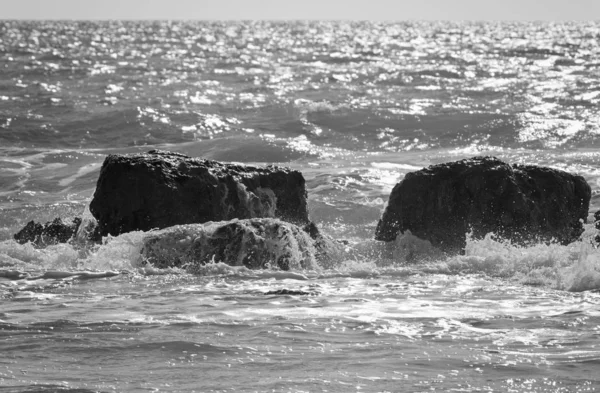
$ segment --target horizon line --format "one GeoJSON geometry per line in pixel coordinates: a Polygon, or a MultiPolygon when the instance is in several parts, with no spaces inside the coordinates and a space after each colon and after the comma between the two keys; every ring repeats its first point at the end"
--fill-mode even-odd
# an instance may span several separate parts
{"type": "Polygon", "coordinates": [[[298,19],[290,18],[244,19],[244,18],[229,19],[209,18],[203,19],[177,18],[130,18],[126,17],[112,18],[17,18],[0,18],[0,21],[52,21],[75,22],[90,22],[113,21],[131,21],[142,22],[146,21],[153,22],[170,22],[174,21],[179,22],[384,22],[388,23],[409,22],[531,22],[589,22],[600,23],[600,19],[420,19],[416,18],[400,19],[395,20],[391,19],[361,19],[341,18],[337,19],[325,18],[298,19]]]}

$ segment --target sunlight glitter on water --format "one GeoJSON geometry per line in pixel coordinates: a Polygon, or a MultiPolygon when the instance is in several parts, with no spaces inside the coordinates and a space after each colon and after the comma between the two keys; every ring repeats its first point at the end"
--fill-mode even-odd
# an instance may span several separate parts
{"type": "Polygon", "coordinates": [[[521,248],[493,237],[469,240],[465,255],[446,256],[407,234],[387,247],[371,239],[391,188],[409,172],[437,163],[490,154],[512,163],[544,165],[584,175],[594,190],[590,214],[599,208],[597,59],[600,53],[597,23],[523,23],[213,22],[4,22],[0,23],[1,110],[0,218],[0,386],[11,391],[461,391],[592,391],[600,389],[597,378],[600,272],[598,250],[590,242],[596,233],[589,224],[583,240],[568,246],[540,243],[521,248]],[[9,240],[31,219],[42,222],[82,215],[93,193],[101,162],[107,154],[147,151],[156,147],[223,161],[282,164],[300,170],[306,178],[311,217],[325,233],[348,242],[346,256],[325,266],[283,271],[272,268],[260,271],[217,263],[189,269],[160,269],[141,263],[142,232],[107,239],[102,246],[81,249],[68,244],[41,249],[9,240]]]}
{"type": "MultiPolygon", "coordinates": [[[[79,369],[91,370],[97,363],[118,353],[153,357],[146,366],[153,370],[161,369],[162,376],[202,370],[210,375],[206,383],[229,369],[239,372],[229,389],[237,390],[248,383],[256,389],[276,389],[280,380],[289,389],[298,391],[307,385],[322,390],[344,391],[348,385],[391,390],[400,379],[410,391],[425,382],[437,390],[446,391],[470,385],[475,392],[483,388],[481,375],[493,389],[501,389],[520,379],[517,369],[529,369],[530,378],[548,378],[543,369],[555,369],[555,375],[547,380],[569,389],[589,384],[585,381],[568,383],[559,365],[580,364],[580,373],[586,373],[584,364],[598,360],[600,352],[593,350],[572,351],[569,346],[581,344],[592,337],[572,330],[573,324],[593,324],[597,317],[588,312],[600,303],[598,295],[588,294],[548,293],[536,288],[509,285],[477,276],[413,276],[392,282],[382,277],[369,279],[344,277],[313,279],[308,282],[288,279],[264,278],[257,272],[255,279],[244,275],[207,278],[175,276],[131,277],[129,290],[115,294],[113,290],[122,287],[118,281],[87,281],[56,288],[51,296],[25,292],[2,313],[2,329],[9,332],[17,325],[30,335],[31,348],[43,350],[56,359],[67,359],[96,337],[107,337],[95,344],[98,361],[87,360],[79,369]],[[248,367],[270,367],[270,372],[257,383],[249,380],[248,367]],[[306,295],[268,295],[282,288],[304,290],[306,295]],[[83,342],[72,341],[59,347],[52,344],[74,333],[82,337],[83,342]],[[312,383],[293,377],[306,374],[313,375],[312,383]],[[42,321],[36,310],[41,307],[48,311],[42,321]],[[173,279],[181,283],[177,288],[172,286],[173,279]],[[292,373],[282,371],[293,365],[292,373]],[[57,323],[44,323],[49,317],[57,323]]],[[[161,383],[134,363],[127,365],[117,360],[116,364],[103,364],[118,376],[122,373],[146,374],[146,380],[155,387],[161,383]],[[115,367],[125,367],[120,373],[115,367]]],[[[119,377],[107,385],[111,390],[132,389],[136,382],[119,377]]],[[[179,376],[180,386],[196,383],[195,388],[202,390],[203,383],[179,376]]],[[[93,373],[83,372],[82,381],[93,384],[93,373]]],[[[14,377],[0,371],[0,377],[15,381],[14,377]]],[[[23,364],[21,369],[31,372],[31,366],[23,364]]],[[[27,382],[27,374],[15,379],[27,382]]],[[[542,386],[532,382],[531,389],[542,386]]],[[[7,348],[10,359],[14,350],[7,348]]],[[[48,364],[48,371],[57,368],[48,364]]]]}

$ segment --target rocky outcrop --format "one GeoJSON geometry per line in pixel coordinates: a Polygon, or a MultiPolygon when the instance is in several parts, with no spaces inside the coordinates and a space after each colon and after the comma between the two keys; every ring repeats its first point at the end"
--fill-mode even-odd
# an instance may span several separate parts
{"type": "Polygon", "coordinates": [[[38,223],[34,221],[28,222],[26,226],[12,237],[20,244],[32,243],[35,247],[40,248],[61,243],[70,243],[82,246],[88,244],[95,244],[101,242],[101,236],[96,222],[93,218],[84,216],[83,219],[80,217],[71,218],[71,222],[65,222],[60,218],[56,218],[52,221],[45,224],[38,223]]]}
{"type": "Polygon", "coordinates": [[[261,217],[274,217],[303,226],[309,224],[305,180],[300,172],[276,166],[258,167],[220,163],[208,160],[193,158],[177,153],[153,150],[145,154],[109,155],[104,161],[90,208],[91,213],[98,221],[100,232],[103,236],[139,230],[144,231],[176,225],[261,217]]]}
{"type": "Polygon", "coordinates": [[[556,241],[566,244],[576,240],[583,232],[582,222],[586,221],[592,191],[583,177],[550,168],[527,165],[510,165],[494,157],[475,157],[459,161],[436,165],[406,175],[404,179],[394,187],[385,210],[376,230],[376,240],[393,241],[399,233],[410,230],[413,235],[429,241],[435,246],[445,251],[460,252],[465,246],[466,234],[470,232],[477,239],[491,232],[517,243],[525,243],[531,241],[556,241]]]}
{"type": "MultiPolygon", "coordinates": [[[[600,231],[600,211],[596,211],[594,214],[594,225],[596,229],[600,231]]],[[[596,242],[600,244],[600,233],[598,233],[594,238],[596,242]]]]}
{"type": "Polygon", "coordinates": [[[343,250],[341,245],[319,234],[317,240],[311,237],[306,230],[290,223],[271,218],[248,219],[173,226],[165,229],[150,232],[143,238],[142,261],[159,268],[180,267],[193,268],[215,262],[221,262],[233,266],[244,266],[251,269],[274,267],[282,270],[314,268],[340,256],[343,250]]]}
{"type": "Polygon", "coordinates": [[[67,243],[75,236],[81,223],[81,218],[74,218],[70,223],[64,222],[61,218],[57,218],[50,222],[43,224],[32,221],[28,222],[26,226],[13,236],[18,243],[23,244],[30,242],[37,247],[43,247],[60,243],[67,243]]]}

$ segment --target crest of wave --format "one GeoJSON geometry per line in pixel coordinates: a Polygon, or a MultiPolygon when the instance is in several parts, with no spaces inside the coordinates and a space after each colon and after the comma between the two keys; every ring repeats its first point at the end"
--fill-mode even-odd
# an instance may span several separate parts
{"type": "Polygon", "coordinates": [[[482,274],[518,282],[528,285],[537,285],[561,290],[580,291],[600,289],[600,251],[595,240],[597,232],[593,224],[586,225],[581,240],[568,245],[540,243],[521,246],[489,234],[481,239],[468,238],[464,255],[446,256],[427,241],[417,238],[408,231],[387,245],[371,240],[356,248],[353,260],[348,259],[349,255],[338,255],[326,263],[317,260],[317,253],[307,235],[302,231],[292,233],[284,227],[274,226],[272,231],[248,226],[238,240],[236,249],[218,236],[215,222],[188,228],[184,226],[165,231],[147,232],[133,232],[105,239],[102,245],[81,250],[66,243],[36,250],[31,244],[20,245],[13,241],[0,242],[0,268],[27,270],[121,270],[137,271],[143,274],[162,274],[190,272],[202,275],[241,274],[254,274],[243,261],[251,252],[256,244],[261,244],[265,254],[256,255],[256,259],[266,270],[262,274],[273,274],[280,270],[275,261],[284,260],[289,270],[285,275],[297,275],[301,272],[320,271],[324,274],[341,274],[360,277],[381,274],[403,276],[421,272],[439,274],[482,274]],[[224,249],[235,254],[237,263],[227,264],[202,252],[212,240],[225,245],[224,249]],[[180,263],[155,266],[144,261],[144,252],[151,249],[153,257],[164,261],[176,258],[180,263]]]}
{"type": "Polygon", "coordinates": [[[66,244],[60,244],[49,246],[44,249],[37,249],[30,243],[22,245],[12,240],[8,241],[4,241],[0,243],[0,269],[4,268],[30,270],[65,269],[70,269],[77,268],[79,255],[78,251],[70,245],[66,244]]]}
{"type": "Polygon", "coordinates": [[[147,236],[142,253],[145,260],[157,266],[179,266],[193,268],[195,265],[227,261],[230,265],[254,268],[269,268],[277,266],[285,270],[291,269],[295,270],[316,267],[316,252],[308,235],[300,229],[278,220],[265,218],[266,219],[240,220],[236,219],[226,222],[184,225],[169,228],[151,233],[147,236]]]}
{"type": "Polygon", "coordinates": [[[515,280],[523,284],[544,286],[562,290],[579,291],[600,289],[600,251],[597,247],[594,238],[597,232],[590,223],[579,241],[566,245],[554,243],[538,243],[525,246],[515,244],[505,239],[496,238],[491,232],[481,239],[475,239],[468,237],[464,255],[453,256],[447,258],[425,261],[423,270],[430,273],[463,274],[484,274],[490,276],[515,280]]]}
{"type": "Polygon", "coordinates": [[[136,231],[105,238],[101,245],[87,244],[61,244],[39,249],[30,244],[21,245],[11,240],[0,243],[0,266],[27,271],[56,269],[68,271],[89,270],[136,271],[143,274],[189,273],[207,275],[248,273],[249,269],[257,269],[295,271],[317,270],[321,268],[317,260],[321,260],[325,263],[331,262],[329,253],[323,253],[316,248],[316,243],[330,251],[337,250],[336,244],[324,236],[315,242],[302,228],[274,219],[254,219],[212,223],[183,225],[148,232],[136,231]]]}

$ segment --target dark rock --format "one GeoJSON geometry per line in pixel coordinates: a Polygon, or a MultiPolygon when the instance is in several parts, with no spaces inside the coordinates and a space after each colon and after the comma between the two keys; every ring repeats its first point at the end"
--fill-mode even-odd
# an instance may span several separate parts
{"type": "Polygon", "coordinates": [[[406,175],[404,179],[394,187],[383,215],[377,226],[376,240],[393,241],[400,232],[409,230],[417,237],[427,240],[444,251],[460,252],[466,244],[466,234],[470,232],[478,239],[491,232],[520,244],[532,241],[556,241],[566,244],[578,239],[583,231],[582,221],[586,220],[592,190],[583,177],[548,168],[528,165],[510,165],[492,157],[475,157],[459,161],[436,165],[406,175]]]}
{"type": "Polygon", "coordinates": [[[314,296],[318,294],[317,292],[311,292],[299,290],[278,289],[280,290],[275,290],[266,292],[265,295],[293,295],[300,296],[309,295],[314,296]]]}
{"type": "MultiPolygon", "coordinates": [[[[600,211],[596,211],[594,214],[594,224],[596,229],[599,230],[600,230],[600,211]]],[[[600,244],[600,234],[597,234],[594,238],[596,242],[596,243],[600,244]]]]}
{"type": "Polygon", "coordinates": [[[153,150],[146,154],[110,155],[104,161],[90,208],[91,212],[98,222],[102,236],[113,235],[136,230],[146,231],[152,229],[184,224],[262,217],[274,217],[303,226],[309,224],[305,180],[300,172],[277,166],[257,167],[220,163],[213,161],[188,157],[182,154],[153,150]]]}
{"type": "Polygon", "coordinates": [[[29,273],[15,270],[0,270],[0,277],[5,278],[11,280],[19,280],[24,279],[29,277],[29,273]]]}
{"type": "Polygon", "coordinates": [[[56,218],[51,222],[43,224],[32,221],[28,222],[26,226],[13,236],[18,243],[23,244],[30,242],[35,246],[40,248],[61,243],[71,243],[81,245],[92,243],[99,243],[101,238],[96,221],[91,217],[82,220],[80,217],[74,217],[70,223],[64,221],[60,218],[56,218]]]}
{"type": "Polygon", "coordinates": [[[43,247],[60,243],[66,243],[70,241],[77,232],[81,223],[81,219],[77,217],[72,220],[71,223],[64,223],[61,218],[57,218],[43,225],[42,224],[31,221],[20,231],[14,235],[14,238],[18,243],[23,244],[30,242],[38,247],[43,247]]]}
{"type": "Polygon", "coordinates": [[[236,219],[230,221],[199,224],[180,225],[150,232],[143,238],[142,261],[159,268],[174,267],[187,267],[202,266],[212,262],[221,262],[234,266],[244,266],[252,269],[274,267],[284,270],[314,268],[326,258],[335,259],[343,252],[341,246],[320,234],[317,240],[312,239],[303,229],[293,224],[271,218],[256,218],[240,220],[236,219]]]}

